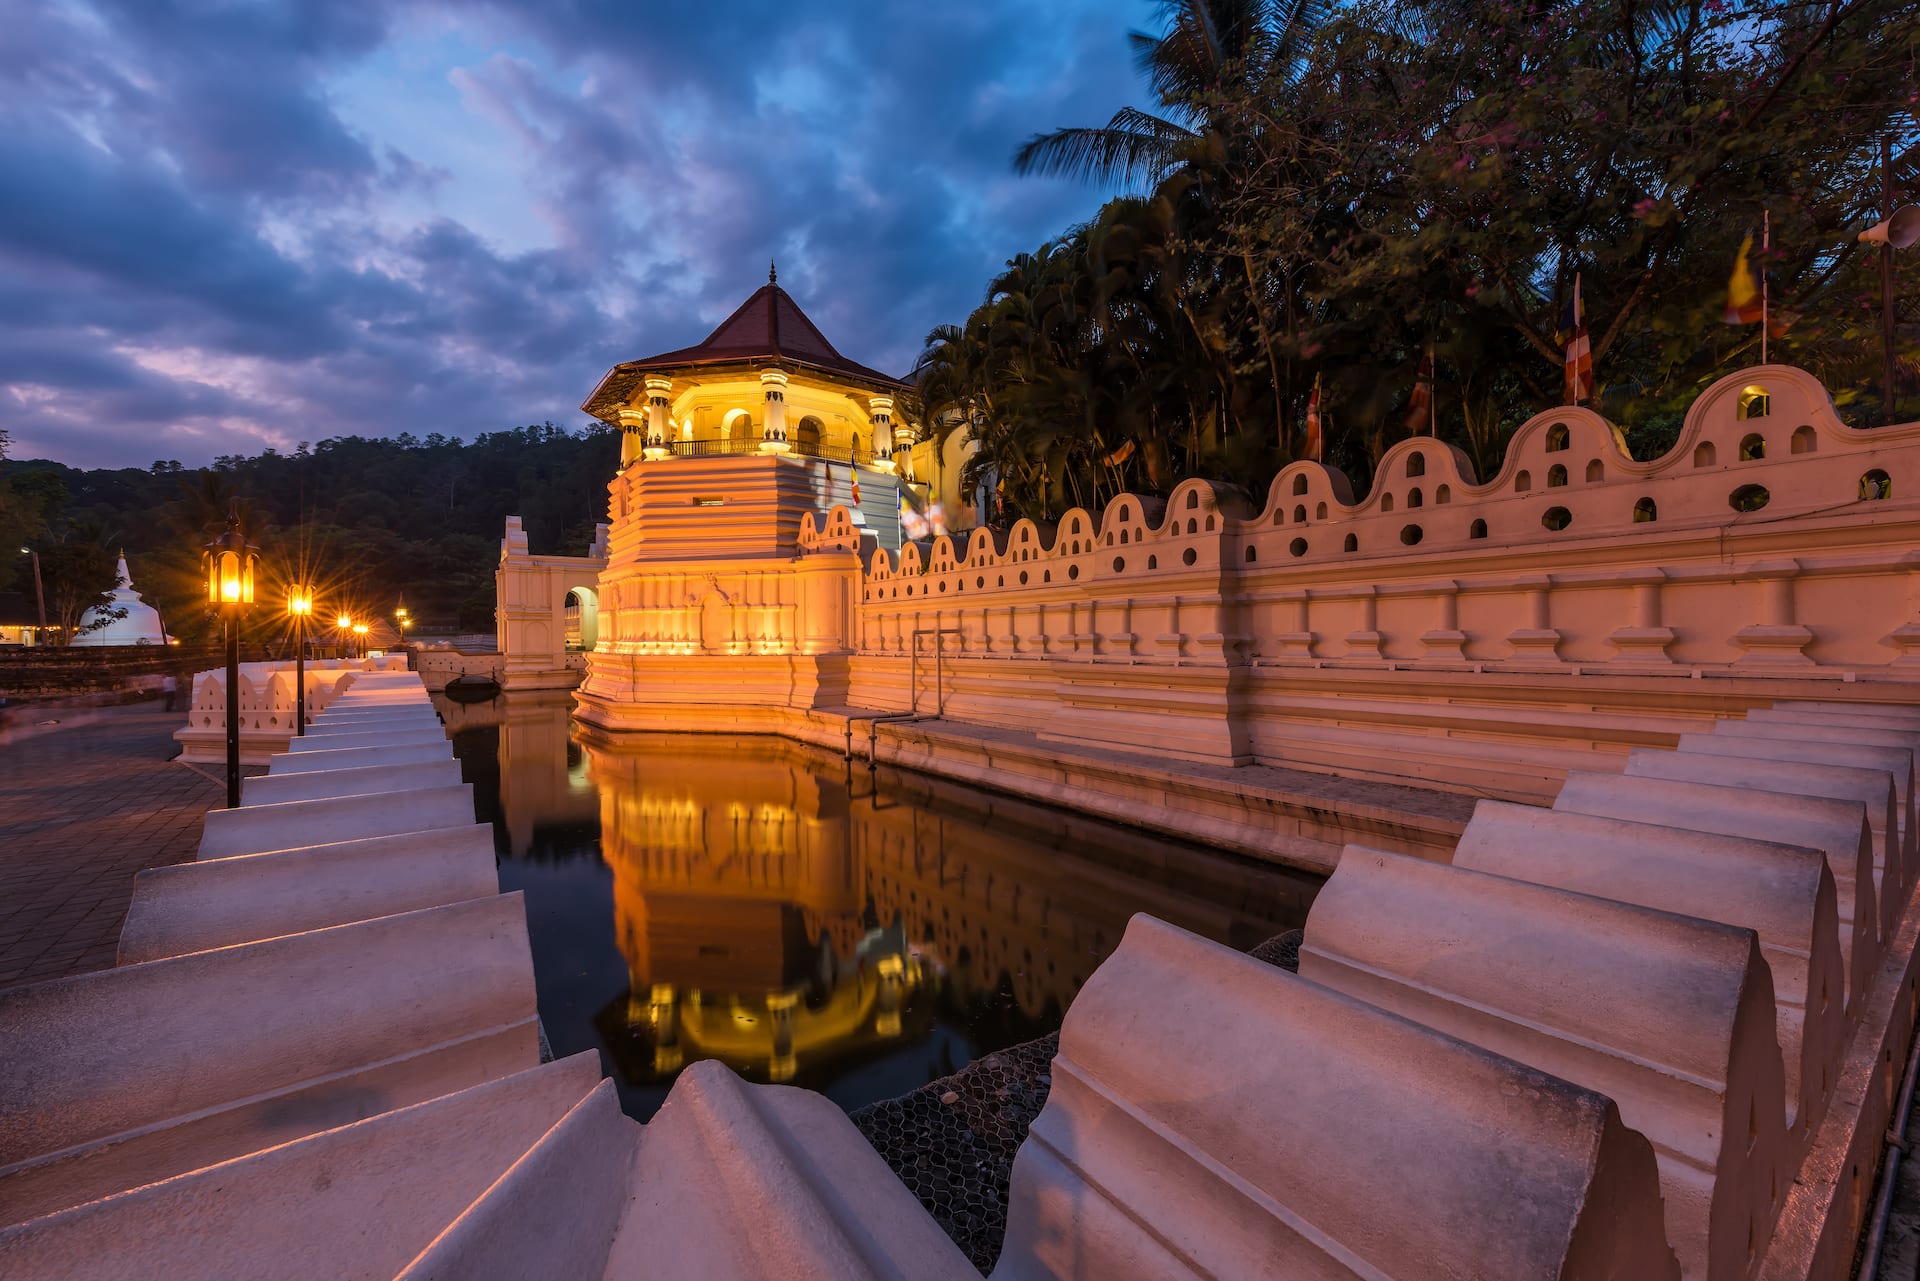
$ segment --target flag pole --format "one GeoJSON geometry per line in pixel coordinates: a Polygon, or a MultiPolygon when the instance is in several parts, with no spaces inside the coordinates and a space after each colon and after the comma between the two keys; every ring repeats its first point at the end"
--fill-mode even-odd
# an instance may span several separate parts
{"type": "Polygon", "coordinates": [[[1768,363],[1769,300],[1769,287],[1766,266],[1767,253],[1770,247],[1770,210],[1763,209],[1762,262],[1760,272],[1762,311],[1761,356],[1763,365],[1768,363]]]}

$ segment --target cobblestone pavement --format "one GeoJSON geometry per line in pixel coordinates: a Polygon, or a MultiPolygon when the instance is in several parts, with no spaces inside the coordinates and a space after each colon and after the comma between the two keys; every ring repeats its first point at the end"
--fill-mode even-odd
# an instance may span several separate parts
{"type": "Polygon", "coordinates": [[[15,708],[0,735],[0,988],[112,966],[137,871],[191,859],[198,843],[203,812],[225,800],[219,775],[172,762],[178,748],[170,735],[184,723],[184,712],[168,713],[152,702],[118,707],[31,705],[15,708]]]}

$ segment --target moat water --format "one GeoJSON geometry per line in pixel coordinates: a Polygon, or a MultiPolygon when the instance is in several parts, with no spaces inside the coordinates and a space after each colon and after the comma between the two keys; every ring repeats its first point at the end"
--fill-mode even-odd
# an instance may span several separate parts
{"type": "Polygon", "coordinates": [[[438,699],[483,820],[494,824],[503,891],[524,891],[542,1023],[556,1056],[598,1050],[630,1116],[649,1118],[687,1062],[718,1058],[748,1079],[814,1088],[849,1110],[907,1092],[984,1054],[1056,1030],[1080,985],[1118,944],[1130,916],[1142,910],[1242,950],[1303,922],[1320,878],[908,771],[848,762],[836,754],[775,738],[698,735],[602,735],[570,723],[570,698],[534,694],[460,706],[438,699]]]}

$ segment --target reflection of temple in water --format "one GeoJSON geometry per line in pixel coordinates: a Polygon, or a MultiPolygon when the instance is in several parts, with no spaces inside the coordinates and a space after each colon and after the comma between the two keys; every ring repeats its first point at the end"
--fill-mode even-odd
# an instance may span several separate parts
{"type": "Polygon", "coordinates": [[[612,873],[615,934],[628,968],[629,992],[594,1021],[629,1081],[662,1081],[689,1060],[716,1057],[755,1080],[811,1080],[927,1036],[937,1012],[970,1028],[975,1053],[1054,1027],[1071,998],[1140,909],[1242,948],[1302,922],[1316,881],[926,777],[859,766],[790,741],[763,737],[570,735],[565,708],[505,701],[500,738],[500,796],[515,855],[539,847],[542,829],[598,821],[601,854],[612,873]]]}

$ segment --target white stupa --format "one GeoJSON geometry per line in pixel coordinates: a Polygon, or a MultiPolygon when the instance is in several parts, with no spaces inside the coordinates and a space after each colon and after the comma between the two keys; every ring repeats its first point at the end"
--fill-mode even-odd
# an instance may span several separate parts
{"type": "MultiPolygon", "coordinates": [[[[141,594],[133,589],[123,550],[118,560],[116,582],[108,612],[115,608],[125,610],[124,617],[112,620],[97,630],[81,630],[72,639],[73,646],[165,645],[167,641],[160,616],[156,610],[142,601],[141,594]]],[[[99,611],[90,611],[81,619],[83,628],[98,617],[99,611]]]]}

